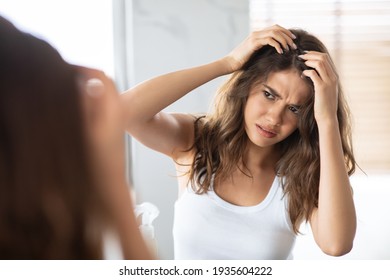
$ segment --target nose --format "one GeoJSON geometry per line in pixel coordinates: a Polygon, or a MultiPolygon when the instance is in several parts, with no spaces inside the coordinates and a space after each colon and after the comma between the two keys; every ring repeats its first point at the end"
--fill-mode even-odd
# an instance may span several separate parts
{"type": "Polygon", "coordinates": [[[283,114],[284,108],[283,110],[282,106],[277,106],[275,103],[274,105],[270,107],[267,113],[266,118],[266,119],[270,125],[275,126],[279,126],[282,124],[283,120],[283,114]]]}

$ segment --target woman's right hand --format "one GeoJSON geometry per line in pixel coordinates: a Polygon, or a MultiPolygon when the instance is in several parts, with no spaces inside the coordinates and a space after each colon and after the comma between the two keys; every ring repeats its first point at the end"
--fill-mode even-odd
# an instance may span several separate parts
{"type": "Polygon", "coordinates": [[[264,46],[269,45],[275,48],[278,53],[283,54],[284,50],[288,51],[291,48],[296,50],[296,46],[292,40],[295,39],[295,35],[290,31],[278,25],[274,25],[262,30],[252,32],[247,38],[224,58],[228,63],[230,67],[231,72],[233,72],[240,69],[253,53],[255,51],[260,49],[264,46]]]}

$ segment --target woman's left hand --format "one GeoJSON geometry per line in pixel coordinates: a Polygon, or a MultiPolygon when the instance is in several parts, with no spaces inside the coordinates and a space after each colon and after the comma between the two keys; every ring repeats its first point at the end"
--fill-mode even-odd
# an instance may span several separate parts
{"type": "Polygon", "coordinates": [[[336,73],[335,68],[328,54],[314,51],[308,51],[299,57],[305,60],[305,64],[313,69],[303,71],[303,75],[307,76],[313,81],[315,94],[314,111],[314,115],[317,123],[329,120],[335,120],[337,116],[336,117],[338,102],[338,76],[336,73]]]}

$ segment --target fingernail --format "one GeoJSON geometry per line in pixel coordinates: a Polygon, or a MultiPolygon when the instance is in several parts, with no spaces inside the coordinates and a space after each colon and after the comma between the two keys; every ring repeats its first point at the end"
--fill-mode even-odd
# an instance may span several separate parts
{"type": "Polygon", "coordinates": [[[294,35],[296,34],[292,34],[291,38],[292,37],[294,39],[298,38],[294,35]]]}
{"type": "Polygon", "coordinates": [[[101,96],[104,92],[104,84],[101,80],[96,78],[93,78],[86,81],[85,87],[87,94],[93,97],[97,97],[101,96]]]}
{"type": "Polygon", "coordinates": [[[292,49],[297,49],[297,47],[295,43],[293,43],[292,47],[294,48],[292,49]]]}

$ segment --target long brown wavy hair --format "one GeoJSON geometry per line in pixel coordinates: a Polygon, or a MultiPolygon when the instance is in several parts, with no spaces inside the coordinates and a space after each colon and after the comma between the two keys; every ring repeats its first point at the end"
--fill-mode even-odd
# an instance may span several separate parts
{"type": "Polygon", "coordinates": [[[77,82],[78,72],[75,67],[66,63],[54,48],[44,41],[16,29],[10,22],[0,16],[0,242],[0,259],[99,259],[103,257],[102,242],[104,204],[96,189],[97,182],[94,177],[88,153],[87,138],[83,121],[83,109],[81,103],[81,96],[77,82]]]}
{"type": "MultiPolygon", "coordinates": [[[[188,175],[193,186],[200,186],[195,190],[199,193],[207,192],[213,177],[220,179],[226,179],[239,167],[238,163],[244,163],[243,158],[248,139],[245,131],[244,120],[244,110],[251,87],[266,80],[271,73],[277,72],[289,69],[295,69],[301,72],[309,68],[298,56],[306,50],[316,51],[329,54],[328,50],[319,39],[303,30],[291,29],[290,31],[297,37],[294,41],[297,46],[297,50],[286,51],[282,56],[272,47],[266,46],[255,52],[240,70],[235,72],[220,89],[217,94],[215,102],[214,112],[210,115],[198,117],[195,121],[195,138],[193,148],[195,152],[195,157],[188,175]]],[[[311,90],[311,96],[300,111],[297,129],[288,138],[277,144],[281,156],[275,167],[276,174],[283,178],[282,183],[284,192],[288,199],[288,210],[294,232],[298,234],[300,223],[304,220],[308,221],[314,208],[318,206],[320,167],[319,136],[313,108],[314,102],[314,85],[310,79],[306,77],[305,81],[311,90]]],[[[349,176],[355,171],[355,161],[352,148],[350,122],[350,112],[344,97],[340,82],[338,82],[338,102],[337,115],[345,162],[349,176]]],[[[247,173],[245,166],[242,172],[247,173]]]]}

